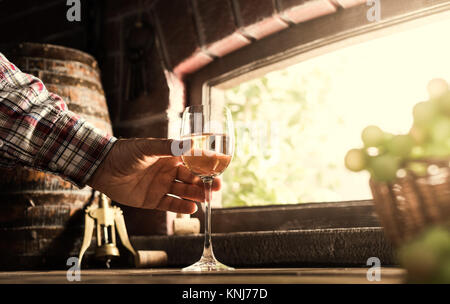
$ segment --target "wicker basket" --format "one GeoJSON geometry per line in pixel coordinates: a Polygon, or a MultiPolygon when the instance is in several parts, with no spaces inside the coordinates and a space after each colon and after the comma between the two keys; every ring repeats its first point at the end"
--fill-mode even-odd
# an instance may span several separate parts
{"type": "Polygon", "coordinates": [[[428,165],[428,172],[426,176],[417,176],[411,171],[405,170],[404,177],[398,178],[393,183],[383,183],[375,181],[371,179],[370,184],[375,204],[375,208],[387,236],[396,247],[409,240],[419,233],[425,228],[433,224],[448,224],[450,217],[450,174],[449,161],[430,161],[421,161],[428,165]]]}

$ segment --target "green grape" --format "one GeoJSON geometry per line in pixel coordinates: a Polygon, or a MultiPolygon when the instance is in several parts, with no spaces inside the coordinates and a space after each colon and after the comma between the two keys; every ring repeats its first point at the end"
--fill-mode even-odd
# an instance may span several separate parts
{"type": "Polygon", "coordinates": [[[376,147],[383,144],[385,138],[385,134],[384,133],[379,127],[371,125],[371,126],[366,127],[362,132],[361,138],[366,148],[367,147],[376,147]]]}
{"type": "Polygon", "coordinates": [[[415,125],[413,125],[410,130],[409,133],[409,134],[414,141],[415,143],[419,145],[424,144],[427,139],[427,131],[419,126],[415,125]]]}
{"type": "Polygon", "coordinates": [[[413,171],[417,176],[426,176],[427,174],[427,168],[428,166],[426,164],[417,162],[409,162],[407,166],[409,170],[413,171]]]}
{"type": "Polygon", "coordinates": [[[433,283],[438,284],[450,284],[450,256],[445,260],[440,263],[440,264],[438,273],[433,283]]]}
{"type": "Polygon", "coordinates": [[[450,232],[447,228],[435,226],[425,231],[416,237],[410,242],[403,245],[399,250],[399,260],[403,267],[407,269],[410,282],[423,283],[450,283],[450,232]]]}
{"type": "Polygon", "coordinates": [[[345,157],[345,164],[346,168],[352,171],[357,172],[361,171],[366,168],[367,160],[367,156],[365,152],[363,150],[359,149],[352,149],[347,152],[347,153],[345,157]]]}
{"type": "Polygon", "coordinates": [[[438,260],[434,253],[425,248],[420,241],[415,240],[415,241],[402,246],[398,251],[398,258],[400,263],[403,267],[407,269],[408,275],[408,281],[411,283],[424,283],[432,281],[438,267],[438,260]]]}
{"type": "Polygon", "coordinates": [[[370,165],[373,178],[378,181],[384,182],[388,182],[392,181],[396,178],[396,174],[399,168],[400,162],[398,157],[388,154],[378,156],[374,157],[370,160],[370,165]]]}
{"type": "Polygon", "coordinates": [[[433,123],[430,131],[431,139],[436,143],[442,144],[443,143],[450,139],[450,118],[439,118],[433,123]]]}
{"type": "Polygon", "coordinates": [[[387,147],[388,151],[394,155],[401,157],[405,157],[409,155],[410,154],[413,147],[414,142],[411,136],[407,135],[396,135],[389,141],[387,147]]]}
{"type": "Polygon", "coordinates": [[[435,283],[450,283],[450,231],[446,228],[439,226],[435,226],[425,232],[420,241],[421,246],[427,250],[435,256],[437,260],[437,263],[439,266],[434,274],[432,282],[435,283]]]}
{"type": "Polygon", "coordinates": [[[439,256],[444,256],[450,253],[450,234],[448,230],[442,227],[436,226],[426,231],[423,238],[422,244],[429,250],[430,250],[439,256]]]}
{"type": "Polygon", "coordinates": [[[447,116],[450,116],[450,91],[447,91],[437,98],[433,100],[437,105],[439,108],[439,110],[447,116]]]}
{"type": "Polygon", "coordinates": [[[411,151],[411,159],[418,159],[423,158],[425,153],[425,149],[421,146],[414,146],[411,151]]]}
{"type": "Polygon", "coordinates": [[[415,105],[413,109],[413,113],[414,121],[415,125],[425,126],[425,127],[433,121],[437,113],[436,108],[436,106],[431,102],[420,102],[415,105]]]}
{"type": "Polygon", "coordinates": [[[388,142],[388,141],[392,140],[392,139],[395,135],[391,133],[388,132],[384,132],[383,130],[383,136],[384,142],[388,142]]]}
{"type": "Polygon", "coordinates": [[[436,143],[434,142],[429,144],[424,147],[424,151],[423,156],[426,157],[431,158],[435,157],[439,158],[442,157],[446,157],[450,155],[450,153],[449,149],[444,146],[440,143],[436,143]]]}
{"type": "Polygon", "coordinates": [[[427,90],[429,95],[431,99],[436,98],[447,92],[449,88],[448,84],[444,79],[436,78],[430,81],[427,86],[427,90]]]}

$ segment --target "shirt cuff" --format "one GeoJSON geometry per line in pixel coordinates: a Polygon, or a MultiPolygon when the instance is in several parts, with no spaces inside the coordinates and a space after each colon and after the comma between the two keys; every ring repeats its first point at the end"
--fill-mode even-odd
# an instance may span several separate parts
{"type": "Polygon", "coordinates": [[[117,139],[113,136],[93,126],[75,114],[69,111],[60,112],[60,116],[54,126],[38,153],[35,159],[34,167],[43,168],[63,177],[81,188],[84,187],[113,146],[117,139]]]}

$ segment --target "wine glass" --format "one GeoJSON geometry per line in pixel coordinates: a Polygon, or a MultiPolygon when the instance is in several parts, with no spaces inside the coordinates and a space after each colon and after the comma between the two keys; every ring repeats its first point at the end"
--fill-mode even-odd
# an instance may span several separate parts
{"type": "Polygon", "coordinates": [[[234,270],[234,268],[224,265],[215,258],[213,251],[211,237],[211,188],[214,178],[222,173],[228,166],[232,159],[234,151],[234,131],[231,113],[226,107],[203,105],[195,105],[186,108],[183,114],[181,130],[181,139],[191,139],[191,147],[181,157],[186,167],[190,169],[192,173],[200,177],[203,181],[205,193],[205,209],[205,231],[204,248],[202,256],[199,261],[192,265],[182,269],[182,271],[219,271],[234,270]]]}

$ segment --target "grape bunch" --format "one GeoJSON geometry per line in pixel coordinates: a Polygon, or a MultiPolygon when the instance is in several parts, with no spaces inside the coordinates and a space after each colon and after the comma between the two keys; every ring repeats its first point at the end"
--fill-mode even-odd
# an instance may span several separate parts
{"type": "Polygon", "coordinates": [[[398,249],[397,256],[399,263],[408,271],[407,279],[409,283],[417,283],[450,284],[450,230],[444,226],[431,226],[414,239],[404,244],[398,249]]]}
{"type": "Polygon", "coordinates": [[[450,91],[448,83],[442,79],[432,79],[427,86],[429,100],[421,102],[415,105],[412,112],[413,116],[413,125],[408,133],[395,135],[384,131],[373,125],[366,127],[362,132],[363,147],[349,150],[345,157],[345,166],[350,170],[356,172],[368,170],[374,180],[382,182],[390,182],[396,179],[399,169],[406,167],[419,175],[425,174],[427,170],[426,165],[416,160],[431,159],[440,159],[450,157],[450,91]]]}

